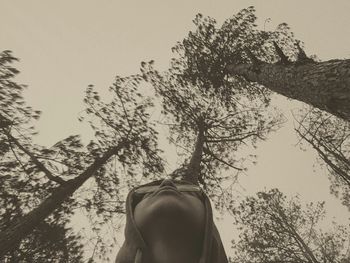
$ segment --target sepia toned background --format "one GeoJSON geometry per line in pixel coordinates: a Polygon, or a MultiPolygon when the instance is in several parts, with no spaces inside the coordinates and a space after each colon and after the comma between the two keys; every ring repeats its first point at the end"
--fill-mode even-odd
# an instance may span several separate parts
{"type": "MultiPolygon", "coordinates": [[[[272,30],[280,23],[285,22],[289,24],[296,37],[305,42],[305,50],[308,55],[315,54],[322,60],[350,58],[350,0],[329,0],[264,0],[248,1],[226,0],[130,1],[92,1],[88,0],[62,1],[20,1],[14,0],[10,1],[0,0],[0,50],[11,50],[21,61],[15,66],[22,71],[16,81],[29,85],[25,95],[29,105],[44,112],[36,127],[40,133],[36,138],[37,143],[49,146],[71,134],[82,134],[86,141],[92,135],[88,127],[78,122],[77,118],[83,108],[82,99],[87,85],[94,84],[100,92],[108,88],[113,81],[115,75],[127,75],[139,72],[140,62],[153,59],[157,68],[164,69],[168,66],[172,46],[184,37],[193,26],[192,20],[197,13],[213,17],[220,23],[243,8],[252,5],[256,7],[259,27],[272,30]]],[[[301,152],[294,129],[294,122],[291,112],[296,112],[303,105],[274,94],[273,102],[281,109],[287,120],[284,126],[259,145],[255,153],[258,154],[257,165],[250,167],[246,174],[240,177],[237,192],[238,197],[250,195],[260,190],[277,187],[287,195],[299,194],[303,201],[326,201],[327,219],[325,225],[333,221],[341,223],[349,223],[349,213],[339,200],[329,194],[329,184],[326,171],[321,169],[317,163],[315,151],[307,147],[301,152]]],[[[217,224],[225,244],[226,250],[230,250],[230,241],[234,236],[232,222],[229,215],[218,216],[217,224]]],[[[177,166],[177,157],[174,153],[174,146],[168,145],[164,139],[161,146],[165,151],[169,172],[177,166]]],[[[155,119],[160,118],[155,111],[155,119]]],[[[164,128],[164,138],[166,137],[166,128],[164,128]]]]}

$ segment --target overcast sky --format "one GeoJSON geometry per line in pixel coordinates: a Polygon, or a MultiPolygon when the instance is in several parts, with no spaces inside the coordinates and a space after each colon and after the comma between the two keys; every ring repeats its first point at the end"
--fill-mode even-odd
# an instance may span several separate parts
{"type": "MultiPolygon", "coordinates": [[[[88,134],[87,127],[80,125],[77,120],[78,113],[83,109],[82,100],[84,92],[88,84],[93,84],[100,89],[107,88],[113,81],[115,74],[124,75],[138,73],[140,62],[155,59],[157,68],[167,68],[171,54],[170,48],[178,41],[182,39],[193,26],[192,20],[198,12],[211,16],[221,22],[242,9],[251,5],[256,7],[259,25],[262,27],[267,18],[272,19],[264,26],[271,31],[280,23],[285,22],[289,24],[297,38],[305,42],[307,54],[316,54],[321,60],[350,58],[350,0],[329,0],[258,0],[254,1],[242,0],[219,0],[135,1],[80,0],[68,1],[64,0],[56,1],[42,0],[20,1],[14,0],[8,1],[0,0],[0,50],[12,50],[21,61],[16,66],[22,71],[17,81],[28,85],[26,96],[28,103],[36,109],[42,110],[43,114],[37,126],[40,133],[36,139],[38,143],[49,146],[71,134],[88,134]]],[[[329,183],[325,172],[320,170],[316,164],[315,155],[312,150],[302,151],[296,146],[297,138],[293,130],[293,121],[290,117],[290,110],[299,108],[301,104],[289,101],[279,96],[275,96],[274,102],[279,105],[289,120],[282,129],[271,135],[269,140],[260,144],[258,150],[258,164],[250,169],[245,177],[240,180],[242,195],[248,195],[264,188],[278,187],[287,194],[300,194],[304,201],[318,201],[325,200],[329,216],[340,222],[346,222],[350,215],[339,201],[329,194],[329,183]]],[[[230,227],[229,219],[225,218],[224,222],[217,222],[228,249],[231,232],[222,230],[230,227]]]]}

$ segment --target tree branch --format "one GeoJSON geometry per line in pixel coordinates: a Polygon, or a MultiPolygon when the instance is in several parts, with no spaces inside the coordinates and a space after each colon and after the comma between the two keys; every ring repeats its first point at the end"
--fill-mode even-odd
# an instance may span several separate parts
{"type": "Polygon", "coordinates": [[[243,171],[243,169],[241,168],[237,168],[239,167],[234,166],[231,164],[223,160],[218,157],[207,148],[204,148],[204,152],[209,155],[216,160],[230,167],[239,171],[243,171]]]}
{"type": "Polygon", "coordinates": [[[244,141],[243,140],[252,136],[256,136],[260,138],[259,134],[253,133],[249,134],[246,134],[248,135],[238,138],[229,138],[213,139],[207,139],[206,142],[211,143],[228,142],[242,141],[240,142],[244,141]]]}
{"type": "Polygon", "coordinates": [[[288,58],[283,52],[282,50],[274,40],[273,43],[273,44],[277,53],[281,60],[281,63],[284,64],[289,64],[290,62],[288,58]]]}
{"type": "Polygon", "coordinates": [[[314,60],[308,57],[305,52],[300,46],[300,41],[297,41],[295,44],[295,45],[297,48],[298,49],[297,62],[301,63],[314,62],[314,60]]]}
{"type": "Polygon", "coordinates": [[[35,156],[35,155],[25,148],[17,139],[13,137],[10,133],[6,132],[6,134],[8,137],[10,141],[11,141],[20,149],[27,155],[28,155],[33,162],[39,170],[43,172],[49,180],[53,181],[61,185],[67,182],[61,178],[57,176],[54,176],[44,165],[44,164],[39,161],[35,156]]]}

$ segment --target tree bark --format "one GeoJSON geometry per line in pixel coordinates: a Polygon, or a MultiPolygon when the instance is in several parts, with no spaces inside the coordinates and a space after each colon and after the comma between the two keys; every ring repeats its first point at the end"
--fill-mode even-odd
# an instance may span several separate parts
{"type": "Polygon", "coordinates": [[[201,120],[199,124],[197,138],[194,151],[193,152],[190,161],[186,174],[186,179],[191,182],[198,185],[199,183],[200,170],[200,166],[202,158],[203,150],[203,146],[205,141],[204,128],[204,124],[201,120]]]}
{"type": "Polygon", "coordinates": [[[289,63],[281,63],[269,64],[264,62],[258,61],[259,63],[235,65],[231,65],[227,67],[227,71],[231,74],[243,76],[247,81],[259,83],[269,89],[289,98],[298,100],[330,113],[345,120],[350,121],[350,59],[345,60],[331,60],[323,62],[289,63]]]}
{"type": "Polygon", "coordinates": [[[34,228],[47,217],[58,208],[85,182],[100,168],[104,165],[109,158],[114,155],[124,147],[127,144],[122,142],[105,152],[103,156],[95,160],[93,164],[89,166],[86,170],[77,177],[66,182],[55,189],[53,193],[36,208],[16,221],[4,231],[0,233],[0,259],[8,252],[12,250],[21,240],[31,233],[34,228]]]}

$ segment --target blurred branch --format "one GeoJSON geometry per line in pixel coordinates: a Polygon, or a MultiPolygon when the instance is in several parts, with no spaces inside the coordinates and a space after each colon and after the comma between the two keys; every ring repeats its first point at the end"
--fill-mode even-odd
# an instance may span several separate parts
{"type": "Polygon", "coordinates": [[[27,155],[28,155],[33,162],[39,170],[43,172],[49,180],[53,181],[61,185],[65,183],[67,182],[61,178],[57,176],[54,176],[44,165],[44,164],[39,161],[35,156],[35,155],[25,148],[17,139],[13,137],[10,133],[6,132],[6,134],[10,141],[11,141],[20,149],[27,155]]]}
{"type": "Polygon", "coordinates": [[[260,134],[255,133],[251,133],[239,138],[235,138],[229,137],[230,138],[213,139],[207,139],[206,142],[211,143],[227,142],[231,142],[238,141],[243,142],[243,140],[248,138],[252,136],[256,136],[260,138],[261,140],[261,136],[258,135],[260,134]]]}

